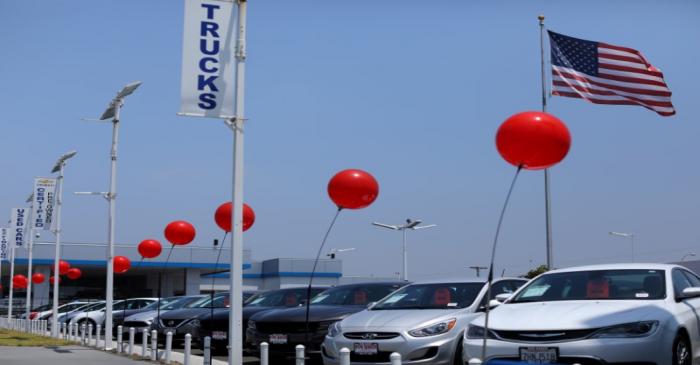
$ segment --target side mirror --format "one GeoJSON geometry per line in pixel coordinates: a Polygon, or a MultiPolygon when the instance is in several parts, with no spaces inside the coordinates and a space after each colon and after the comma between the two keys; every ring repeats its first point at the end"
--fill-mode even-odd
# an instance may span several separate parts
{"type": "Polygon", "coordinates": [[[495,300],[501,303],[503,303],[509,299],[512,295],[512,293],[503,293],[495,296],[495,300]]]}
{"type": "Polygon", "coordinates": [[[369,302],[367,305],[367,309],[371,309],[373,307],[378,303],[376,302],[369,302]]]}
{"type": "MultiPolygon", "coordinates": [[[[490,302],[489,300],[488,306],[489,310],[490,310],[500,305],[501,303],[500,301],[493,299],[490,302]]],[[[486,305],[481,305],[477,310],[477,312],[485,312],[486,310],[486,305]]]]}
{"type": "Polygon", "coordinates": [[[683,290],[680,299],[684,299],[691,298],[700,297],[700,287],[688,287],[683,290]]]}

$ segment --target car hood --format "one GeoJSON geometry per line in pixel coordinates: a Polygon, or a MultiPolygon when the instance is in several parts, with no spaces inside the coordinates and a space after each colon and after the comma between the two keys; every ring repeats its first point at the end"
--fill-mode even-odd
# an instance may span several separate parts
{"type": "Polygon", "coordinates": [[[344,319],[341,323],[344,332],[363,331],[404,331],[416,329],[444,319],[469,316],[471,320],[478,315],[463,310],[427,309],[422,310],[365,310],[351,315],[344,319]]]}
{"type": "MultiPolygon", "coordinates": [[[[364,310],[365,306],[343,306],[321,305],[312,305],[309,309],[309,322],[331,321],[340,320],[351,314],[364,310]]],[[[302,306],[299,307],[280,309],[275,309],[258,313],[250,317],[250,319],[259,322],[305,322],[306,308],[302,306]]]]}
{"type": "MultiPolygon", "coordinates": [[[[496,330],[534,330],[589,329],[648,320],[662,320],[672,315],[663,306],[663,301],[612,300],[598,301],[586,300],[588,301],[566,301],[504,304],[496,308],[490,313],[489,327],[496,330]]],[[[476,325],[483,326],[485,318],[481,317],[471,322],[476,325]]]]}
{"type": "MultiPolygon", "coordinates": [[[[150,310],[148,311],[140,312],[126,317],[125,321],[147,321],[152,320],[157,316],[158,312],[155,310],[150,310]]],[[[165,310],[160,310],[161,317],[162,315],[170,311],[165,310]]]]}

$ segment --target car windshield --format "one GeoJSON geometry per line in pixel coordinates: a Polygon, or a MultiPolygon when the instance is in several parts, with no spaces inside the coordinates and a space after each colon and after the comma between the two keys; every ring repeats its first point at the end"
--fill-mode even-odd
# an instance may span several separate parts
{"type": "Polygon", "coordinates": [[[538,302],[574,300],[640,300],[661,299],[665,297],[665,278],[663,270],[606,270],[580,271],[546,274],[541,276],[530,283],[517,294],[509,303],[538,302]]]}
{"type": "Polygon", "coordinates": [[[169,305],[182,299],[184,299],[181,297],[170,297],[166,298],[161,298],[160,301],[156,300],[156,301],[147,305],[144,309],[153,310],[155,310],[159,307],[159,303],[161,309],[165,309],[165,307],[169,305]]]}
{"type": "Polygon", "coordinates": [[[371,310],[389,310],[412,309],[456,309],[469,307],[477,297],[484,284],[482,283],[434,283],[432,284],[415,284],[407,286],[395,292],[375,305],[371,310]]]}
{"type": "Polygon", "coordinates": [[[385,297],[400,287],[398,284],[387,284],[385,285],[377,285],[349,286],[332,288],[325,291],[316,296],[312,299],[311,304],[316,305],[366,305],[372,302],[378,301],[385,297]]]}
{"type": "Polygon", "coordinates": [[[90,311],[99,310],[105,307],[107,303],[103,302],[99,302],[101,303],[98,303],[86,306],[82,308],[78,308],[82,311],[90,311]]]}
{"type": "Polygon", "coordinates": [[[182,297],[170,302],[163,306],[161,306],[161,309],[166,310],[170,310],[179,309],[185,307],[190,304],[202,298],[203,297],[182,297]]]}
{"type": "Polygon", "coordinates": [[[224,294],[221,293],[213,295],[213,301],[211,296],[203,297],[185,306],[187,308],[223,308],[229,306],[229,297],[228,292],[224,294]]]}

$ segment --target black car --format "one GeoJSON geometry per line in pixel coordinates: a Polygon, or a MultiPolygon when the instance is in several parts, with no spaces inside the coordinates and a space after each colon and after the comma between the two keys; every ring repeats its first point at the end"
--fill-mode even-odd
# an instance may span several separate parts
{"type": "Polygon", "coordinates": [[[295,354],[295,346],[301,344],[306,346],[306,354],[320,358],[320,348],[328,329],[331,324],[366,308],[370,303],[378,301],[408,283],[406,282],[373,282],[338,286],[327,290],[312,298],[309,310],[308,332],[306,322],[306,306],[292,308],[271,310],[255,314],[249,319],[246,331],[246,347],[248,351],[258,353],[260,342],[267,342],[269,346],[269,356],[279,361],[284,358],[293,358],[295,354]]]}
{"type": "MultiPolygon", "coordinates": [[[[159,303],[161,309],[170,304],[176,301],[180,300],[185,297],[178,296],[176,297],[170,297],[162,298],[151,303],[144,307],[138,308],[133,308],[113,313],[113,330],[115,334],[119,325],[121,325],[127,329],[122,332],[128,332],[128,327],[125,326],[124,324],[127,318],[133,315],[145,312],[154,311],[158,309],[159,303]]],[[[128,308],[132,306],[131,303],[127,303],[129,304],[125,304],[128,308]]],[[[124,302],[131,302],[127,298],[124,302]]]]}
{"type": "MultiPolygon", "coordinates": [[[[291,307],[296,307],[304,303],[307,298],[308,287],[300,287],[296,288],[288,288],[268,291],[257,295],[245,303],[242,309],[242,327],[244,332],[247,327],[248,319],[253,315],[260,312],[278,308],[291,307]]],[[[226,349],[228,343],[229,309],[216,309],[208,316],[206,315],[200,316],[200,340],[207,336],[211,337],[211,347],[217,350],[226,349]]],[[[326,287],[311,287],[311,298],[329,288],[326,287]]]]}
{"type": "Polygon", "coordinates": [[[153,320],[151,329],[156,330],[158,334],[159,341],[165,341],[167,331],[173,333],[173,341],[184,341],[185,335],[189,333],[192,337],[192,341],[197,341],[199,337],[200,322],[199,317],[210,313],[217,308],[225,308],[229,307],[229,293],[219,293],[212,296],[206,296],[180,309],[173,310],[163,313],[158,317],[153,320]]]}

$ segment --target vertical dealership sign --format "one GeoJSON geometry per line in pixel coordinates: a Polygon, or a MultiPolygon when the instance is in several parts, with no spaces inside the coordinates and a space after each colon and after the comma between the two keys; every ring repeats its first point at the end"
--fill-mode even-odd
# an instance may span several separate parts
{"type": "Polygon", "coordinates": [[[181,76],[181,101],[179,114],[183,115],[230,119],[234,117],[234,60],[233,2],[222,0],[185,0],[185,8],[182,65],[181,76]]]}
{"type": "Polygon", "coordinates": [[[33,194],[32,211],[33,227],[37,229],[48,230],[51,228],[51,224],[53,220],[53,212],[55,197],[56,179],[44,178],[35,178],[33,194]]]}
{"type": "Polygon", "coordinates": [[[26,223],[27,213],[28,213],[26,208],[13,208],[11,212],[10,233],[10,243],[15,247],[23,247],[25,233],[27,222],[26,223]]]}
{"type": "Polygon", "coordinates": [[[0,230],[0,260],[8,260],[9,258],[9,233],[10,233],[8,228],[1,227],[0,230]]]}

